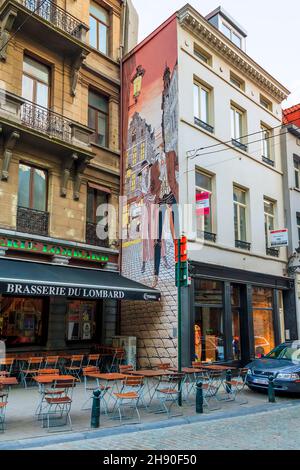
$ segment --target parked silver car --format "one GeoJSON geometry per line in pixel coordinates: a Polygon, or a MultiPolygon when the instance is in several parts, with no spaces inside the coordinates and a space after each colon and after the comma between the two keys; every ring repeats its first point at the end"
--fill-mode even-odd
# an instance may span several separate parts
{"type": "Polygon", "coordinates": [[[265,356],[252,362],[247,365],[248,371],[246,382],[247,386],[253,390],[260,390],[268,388],[269,380],[270,375],[274,377],[274,387],[275,391],[279,391],[293,393],[300,393],[300,340],[295,341],[288,341],[278,346],[265,356]]]}

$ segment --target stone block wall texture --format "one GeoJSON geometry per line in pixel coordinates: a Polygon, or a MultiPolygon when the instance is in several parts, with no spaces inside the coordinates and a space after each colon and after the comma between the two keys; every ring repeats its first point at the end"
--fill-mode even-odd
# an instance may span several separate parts
{"type": "MultiPolygon", "coordinates": [[[[137,367],[149,367],[164,362],[168,362],[175,366],[177,365],[177,290],[175,286],[174,275],[174,250],[171,243],[167,250],[167,265],[162,261],[158,286],[161,293],[161,302],[131,301],[122,301],[121,306],[121,334],[128,336],[137,336],[137,367]]],[[[123,249],[123,275],[131,278],[150,286],[153,282],[153,260],[147,263],[145,273],[141,274],[141,269],[142,265],[140,243],[128,246],[123,249]]]]}

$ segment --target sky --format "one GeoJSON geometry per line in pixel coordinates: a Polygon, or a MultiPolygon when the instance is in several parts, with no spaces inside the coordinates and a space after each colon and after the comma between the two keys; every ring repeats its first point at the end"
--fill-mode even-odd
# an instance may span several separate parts
{"type": "MultiPolygon", "coordinates": [[[[299,54],[300,0],[262,0],[190,0],[189,3],[205,16],[220,5],[234,18],[248,33],[246,48],[246,52],[257,62],[292,92],[289,98],[281,104],[285,108],[300,103],[300,73],[299,54]]],[[[139,15],[139,41],[143,39],[173,13],[186,4],[186,0],[132,0],[139,15]]]]}

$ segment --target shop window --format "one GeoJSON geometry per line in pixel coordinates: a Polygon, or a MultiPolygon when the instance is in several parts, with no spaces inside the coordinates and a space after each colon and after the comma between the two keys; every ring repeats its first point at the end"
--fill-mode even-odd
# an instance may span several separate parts
{"type": "Polygon", "coordinates": [[[202,361],[211,361],[215,362],[224,360],[224,345],[223,322],[223,311],[221,308],[207,307],[197,307],[195,310],[195,359],[202,361]]]}
{"type": "Polygon", "coordinates": [[[272,289],[258,287],[254,287],[253,290],[252,302],[253,308],[253,320],[254,334],[255,352],[255,356],[259,358],[270,352],[275,346],[274,322],[273,319],[273,293],[272,289]]]}
{"type": "Polygon", "coordinates": [[[47,173],[45,170],[36,168],[22,163],[19,166],[18,189],[18,206],[20,207],[42,211],[46,211],[47,199],[47,173]]]}
{"type": "Polygon", "coordinates": [[[25,298],[0,297],[0,337],[2,340],[6,340],[6,347],[12,347],[28,345],[41,345],[45,343],[45,337],[44,333],[46,320],[44,310],[44,303],[43,299],[25,298]]]}
{"type": "Polygon", "coordinates": [[[66,333],[66,337],[68,341],[91,341],[95,339],[96,333],[96,318],[97,304],[95,301],[73,300],[69,300],[67,304],[67,312],[66,333]]]}
{"type": "Polygon", "coordinates": [[[214,305],[223,305],[223,286],[221,282],[210,280],[202,280],[196,279],[194,284],[195,294],[195,303],[199,303],[209,305],[213,304],[214,305]]]}
{"type": "Polygon", "coordinates": [[[232,352],[234,360],[241,360],[241,332],[240,323],[241,307],[240,302],[241,304],[240,297],[240,286],[235,285],[231,285],[231,295],[232,317],[232,352]]]}
{"type": "Polygon", "coordinates": [[[90,28],[89,32],[90,40],[90,45],[95,48],[99,51],[107,55],[108,53],[108,43],[109,21],[109,15],[108,11],[103,8],[99,5],[94,2],[91,2],[90,9],[90,28]]]}
{"type": "Polygon", "coordinates": [[[196,196],[205,193],[209,193],[209,208],[206,209],[203,216],[197,216],[197,235],[202,238],[203,230],[207,233],[211,233],[213,231],[212,222],[212,176],[197,170],[195,176],[196,192],[196,196]]]}
{"type": "Polygon", "coordinates": [[[93,142],[103,147],[108,147],[108,118],[109,114],[108,103],[108,98],[102,94],[89,90],[88,107],[88,123],[89,127],[95,131],[95,132],[92,138],[93,142]]]}

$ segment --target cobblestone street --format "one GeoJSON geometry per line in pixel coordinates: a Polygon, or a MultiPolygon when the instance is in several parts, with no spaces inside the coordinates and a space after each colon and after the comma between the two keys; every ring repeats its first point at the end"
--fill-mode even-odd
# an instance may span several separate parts
{"type": "Polygon", "coordinates": [[[210,421],[196,422],[186,425],[181,425],[159,429],[150,430],[93,439],[87,439],[42,447],[42,449],[57,450],[165,450],[204,450],[219,449],[236,450],[240,449],[249,450],[270,450],[274,449],[287,450],[296,450],[300,448],[300,429],[299,425],[300,415],[300,405],[298,404],[288,405],[280,408],[276,407],[270,411],[237,416],[223,419],[215,419],[210,421]]]}

